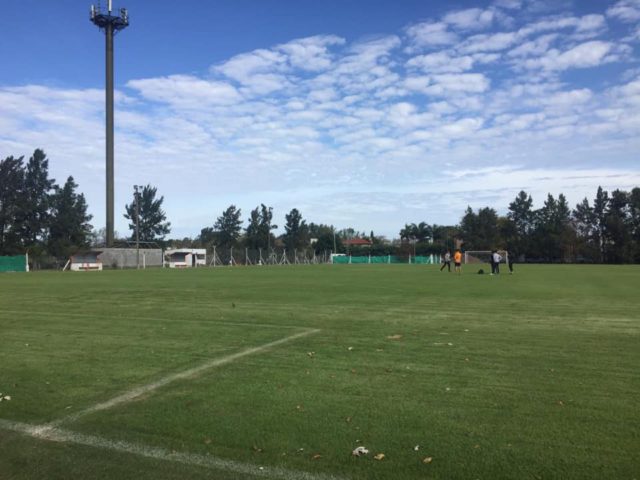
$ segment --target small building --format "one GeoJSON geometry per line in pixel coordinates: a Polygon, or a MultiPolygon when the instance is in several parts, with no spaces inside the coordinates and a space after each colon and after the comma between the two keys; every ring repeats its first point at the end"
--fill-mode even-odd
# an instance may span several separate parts
{"type": "Polygon", "coordinates": [[[342,240],[342,244],[346,247],[369,247],[373,244],[370,240],[361,238],[350,238],[352,239],[348,239],[342,240]]]}
{"type": "Polygon", "coordinates": [[[102,251],[89,251],[87,252],[77,253],[71,256],[69,262],[69,267],[71,271],[99,271],[103,270],[103,266],[102,261],[98,258],[102,251]]]}
{"type": "Polygon", "coordinates": [[[206,266],[206,249],[179,248],[181,249],[170,249],[165,251],[164,256],[164,263],[170,267],[168,268],[189,268],[202,266],[206,266]]]}

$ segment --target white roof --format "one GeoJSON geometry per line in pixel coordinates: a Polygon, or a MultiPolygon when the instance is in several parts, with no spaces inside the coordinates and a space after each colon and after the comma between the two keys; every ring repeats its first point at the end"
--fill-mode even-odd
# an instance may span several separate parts
{"type": "Polygon", "coordinates": [[[196,249],[186,248],[183,248],[179,249],[169,249],[165,251],[165,255],[166,254],[170,255],[175,253],[188,254],[194,254],[205,255],[206,253],[206,249],[196,249]]]}

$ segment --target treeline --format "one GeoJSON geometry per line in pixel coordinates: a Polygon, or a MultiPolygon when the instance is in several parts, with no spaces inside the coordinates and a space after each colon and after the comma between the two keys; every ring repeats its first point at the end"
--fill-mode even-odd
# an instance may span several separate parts
{"type": "MultiPolygon", "coordinates": [[[[157,198],[157,189],[149,185],[137,189],[123,215],[129,221],[130,241],[135,241],[137,228],[139,241],[161,247],[242,248],[269,252],[275,249],[322,254],[329,252],[357,255],[397,255],[401,256],[437,254],[460,247],[465,250],[507,249],[522,261],[553,262],[640,263],[640,187],[629,191],[615,190],[610,193],[599,187],[592,201],[586,198],[572,209],[562,193],[556,199],[550,193],[541,208],[534,209],[532,196],[522,190],[509,205],[507,214],[501,217],[494,208],[467,209],[457,225],[438,225],[425,222],[407,224],[399,231],[399,240],[389,240],[371,233],[359,232],[351,228],[337,229],[331,225],[307,222],[295,207],[285,216],[284,233],[277,236],[274,232],[278,227],[273,221],[273,208],[262,204],[251,211],[244,227],[240,209],[231,204],[210,226],[203,228],[196,238],[164,240],[171,230],[162,207],[163,197],[157,198]],[[367,245],[354,245],[353,239],[367,239],[367,245]]],[[[61,187],[48,175],[48,158],[39,148],[26,163],[23,157],[0,160],[0,255],[29,253],[34,262],[66,259],[71,254],[83,249],[104,244],[104,229],[93,232],[84,195],[77,192],[78,186],[71,175],[61,187]]]]}
{"type": "MultiPolygon", "coordinates": [[[[25,163],[24,157],[0,159],[0,255],[11,255],[29,253],[32,268],[43,268],[57,266],[72,254],[104,243],[104,229],[94,231],[90,223],[92,216],[86,212],[88,208],[84,195],[77,191],[78,186],[70,175],[61,187],[54,179],[49,177],[49,161],[42,149],[37,149],[25,163]]],[[[124,217],[130,221],[131,239],[135,239],[136,222],[138,225],[140,242],[160,241],[171,231],[162,208],[163,197],[156,199],[156,189],[147,184],[129,204],[125,205],[124,217]]]]}
{"type": "Polygon", "coordinates": [[[61,187],[48,175],[48,160],[43,150],[37,149],[25,164],[23,157],[15,158],[11,156],[0,161],[0,255],[8,255],[29,253],[36,264],[48,257],[63,258],[79,248],[88,247],[90,242],[92,229],[84,195],[76,192],[78,187],[71,175],[61,187]]]}
{"type": "Polygon", "coordinates": [[[549,193],[541,209],[534,209],[532,196],[522,190],[509,205],[507,216],[500,216],[493,208],[485,207],[474,211],[468,207],[458,225],[451,227],[431,226],[425,223],[406,225],[399,233],[404,242],[418,241],[418,250],[425,244],[440,250],[451,249],[459,246],[467,250],[507,249],[522,260],[536,262],[640,263],[640,188],[636,187],[630,191],[615,190],[610,193],[599,187],[592,202],[586,197],[572,209],[562,193],[556,198],[549,193]]]}

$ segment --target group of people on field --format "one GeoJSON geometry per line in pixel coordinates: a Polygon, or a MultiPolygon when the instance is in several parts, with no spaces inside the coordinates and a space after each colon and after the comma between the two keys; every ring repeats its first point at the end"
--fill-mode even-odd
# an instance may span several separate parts
{"type": "MultiPolygon", "coordinates": [[[[491,275],[498,274],[500,273],[500,263],[503,258],[495,249],[491,251],[490,259],[491,271],[491,275]]],[[[453,257],[455,273],[461,274],[462,272],[461,264],[462,258],[462,252],[458,249],[456,249],[453,257]]],[[[450,251],[446,251],[443,257],[440,271],[443,271],[446,267],[450,273],[451,271],[451,255],[450,251]]],[[[507,261],[510,274],[513,274],[514,255],[510,255],[506,251],[507,261]]]]}

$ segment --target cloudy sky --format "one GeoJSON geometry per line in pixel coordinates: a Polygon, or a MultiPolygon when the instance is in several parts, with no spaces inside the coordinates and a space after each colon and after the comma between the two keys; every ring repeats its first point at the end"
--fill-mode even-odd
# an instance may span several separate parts
{"type": "MultiPolygon", "coordinates": [[[[597,187],[629,189],[640,184],[640,0],[547,0],[441,1],[387,0],[259,0],[179,1],[121,0],[130,13],[131,26],[116,36],[116,230],[125,234],[124,205],[130,201],[133,184],[157,185],[173,228],[171,237],[195,236],[232,203],[242,209],[244,219],[260,202],[274,207],[276,223],[283,226],[285,213],[297,207],[307,220],[395,237],[406,222],[457,223],[467,205],[477,208],[490,205],[502,213],[521,188],[531,193],[539,207],[548,193],[565,193],[572,204],[595,193],[597,187]]],[[[3,0],[0,82],[0,157],[28,155],[42,147],[49,156],[52,176],[61,183],[72,174],[87,198],[95,227],[104,227],[104,37],[88,19],[89,0],[3,0]]]]}

